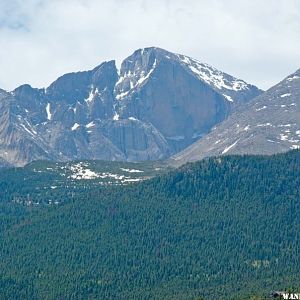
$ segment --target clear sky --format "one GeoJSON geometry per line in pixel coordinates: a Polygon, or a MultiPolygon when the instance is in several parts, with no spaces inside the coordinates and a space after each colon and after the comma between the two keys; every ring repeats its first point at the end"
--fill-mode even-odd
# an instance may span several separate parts
{"type": "Polygon", "coordinates": [[[300,0],[120,0],[0,0],[0,88],[11,90],[25,82],[37,87],[46,87],[59,76],[68,72],[91,69],[105,60],[116,59],[118,64],[136,49],[151,46],[156,46],[174,52],[188,55],[264,89],[269,88],[289,74],[300,68],[300,0]]]}

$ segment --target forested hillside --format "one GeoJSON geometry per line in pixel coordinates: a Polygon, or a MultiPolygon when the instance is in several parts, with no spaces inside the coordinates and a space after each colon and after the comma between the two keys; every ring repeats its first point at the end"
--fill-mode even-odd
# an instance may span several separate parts
{"type": "Polygon", "coordinates": [[[215,299],[250,299],[255,296],[262,297],[274,290],[294,289],[300,285],[300,151],[296,150],[288,153],[269,157],[255,156],[231,156],[204,160],[140,183],[132,185],[85,189],[84,193],[77,194],[54,206],[26,207],[14,202],[2,202],[0,214],[0,299],[215,299]]]}
{"type": "Polygon", "coordinates": [[[0,169],[0,199],[4,202],[12,202],[22,204],[28,206],[51,205],[57,205],[67,200],[83,195],[88,191],[114,185],[119,186],[135,183],[154,177],[154,176],[165,172],[170,168],[161,162],[137,162],[139,163],[104,161],[77,161],[61,163],[46,161],[36,161],[24,167],[14,168],[0,169]]]}

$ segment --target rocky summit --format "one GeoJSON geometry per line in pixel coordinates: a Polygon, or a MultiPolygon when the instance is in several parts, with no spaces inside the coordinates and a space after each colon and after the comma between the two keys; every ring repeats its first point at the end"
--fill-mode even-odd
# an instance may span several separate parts
{"type": "Polygon", "coordinates": [[[293,149],[300,149],[300,69],[252,101],[240,107],[223,122],[213,128],[211,132],[202,139],[196,142],[181,152],[173,156],[170,162],[174,165],[180,165],[189,162],[199,160],[205,157],[232,154],[264,154],[268,155],[287,151],[293,149]]]}
{"type": "Polygon", "coordinates": [[[24,84],[11,92],[0,90],[0,166],[14,165],[21,166],[35,160],[49,160],[64,161],[82,159],[96,159],[126,161],[157,160],[167,158],[187,147],[210,132],[215,125],[223,121],[231,114],[238,110],[241,105],[261,94],[261,90],[254,86],[189,57],[168,52],[162,49],[152,47],[138,50],[123,61],[120,71],[116,67],[115,61],[104,62],[92,70],[64,75],[44,89],[36,89],[24,84]]]}

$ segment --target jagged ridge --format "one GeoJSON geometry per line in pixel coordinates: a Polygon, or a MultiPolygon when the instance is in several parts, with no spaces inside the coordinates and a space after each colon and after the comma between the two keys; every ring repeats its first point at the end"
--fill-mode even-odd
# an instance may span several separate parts
{"type": "Polygon", "coordinates": [[[5,108],[1,117],[1,136],[0,157],[9,164],[22,165],[37,159],[50,159],[64,161],[78,159],[95,159],[135,161],[163,159],[183,149],[207,133],[216,124],[222,121],[239,106],[262,92],[255,87],[186,56],[171,53],[162,49],[152,47],[138,50],[123,61],[120,72],[116,69],[115,61],[104,62],[93,70],[63,75],[45,89],[35,89],[28,85],[20,86],[11,93],[1,92],[2,104],[5,108]]]}

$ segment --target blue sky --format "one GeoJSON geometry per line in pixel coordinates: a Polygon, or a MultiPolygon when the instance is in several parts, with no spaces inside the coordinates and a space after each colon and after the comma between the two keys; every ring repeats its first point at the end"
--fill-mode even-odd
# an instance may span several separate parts
{"type": "Polygon", "coordinates": [[[181,0],[0,0],[0,88],[11,90],[24,82],[36,87],[46,87],[59,76],[68,72],[90,69],[105,60],[116,59],[118,64],[136,49],[151,46],[157,46],[175,52],[188,55],[265,89],[269,88],[284,77],[300,68],[300,0],[294,0],[181,0]]]}

